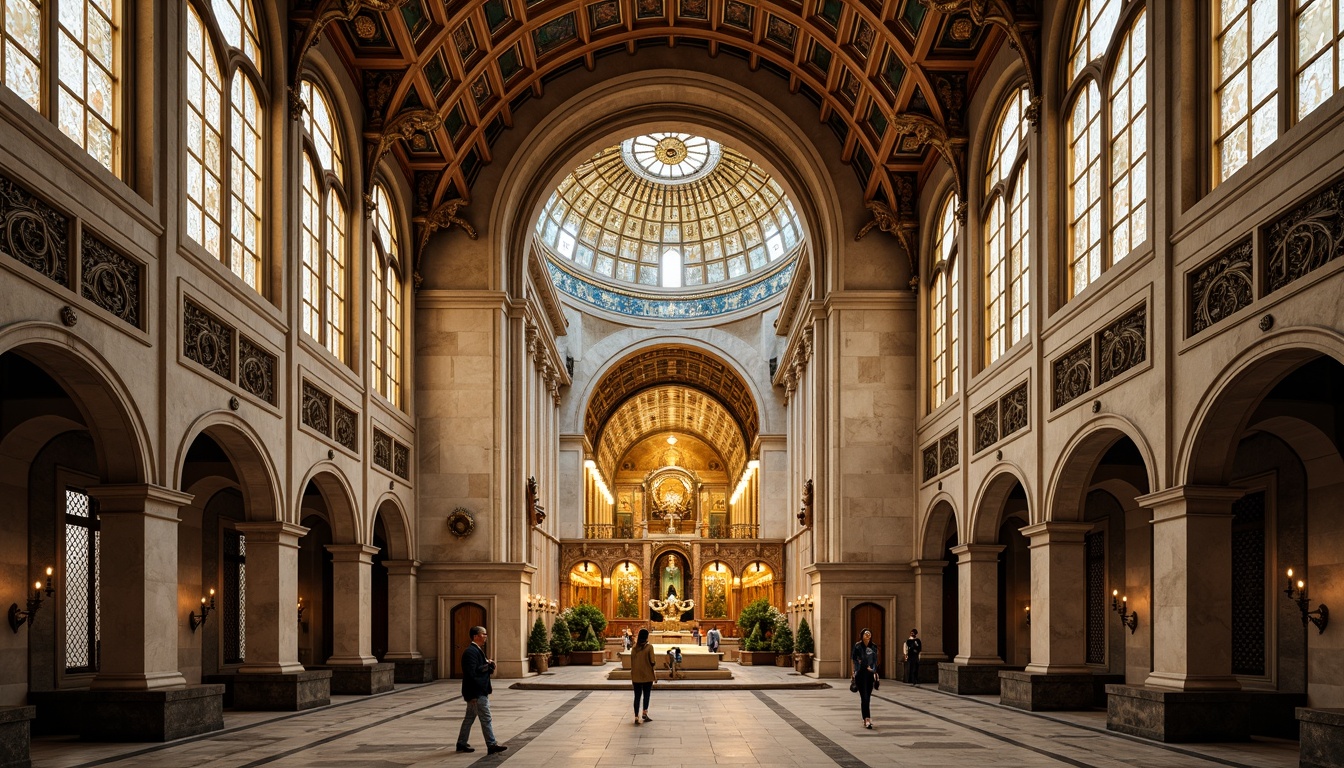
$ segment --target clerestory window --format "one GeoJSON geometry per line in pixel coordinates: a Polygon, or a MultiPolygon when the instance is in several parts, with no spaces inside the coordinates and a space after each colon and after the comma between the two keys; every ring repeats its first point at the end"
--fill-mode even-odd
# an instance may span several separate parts
{"type": "Polygon", "coordinates": [[[371,376],[374,388],[396,407],[401,408],[402,354],[402,311],[399,239],[397,233],[398,216],[391,197],[380,182],[375,185],[373,193],[374,210],[372,218],[373,252],[370,259],[371,269],[371,323],[372,327],[371,376]]]}
{"type": "Polygon", "coordinates": [[[301,85],[303,102],[307,105],[302,121],[303,141],[300,187],[300,317],[302,330],[343,362],[347,360],[346,327],[348,245],[346,234],[348,225],[343,170],[338,131],[325,95],[311,80],[304,80],[301,85]]]}
{"type": "Polygon", "coordinates": [[[957,222],[955,198],[950,192],[940,206],[932,249],[933,270],[930,281],[930,304],[929,308],[930,350],[929,366],[930,408],[935,409],[957,392],[959,303],[957,245],[957,222]]]}
{"type": "Polygon", "coordinates": [[[1027,334],[1030,321],[1030,179],[1028,156],[1030,124],[1026,114],[1030,99],[1026,88],[1019,88],[1003,107],[991,138],[986,177],[986,213],[984,217],[985,331],[986,363],[992,363],[1027,334]]]}

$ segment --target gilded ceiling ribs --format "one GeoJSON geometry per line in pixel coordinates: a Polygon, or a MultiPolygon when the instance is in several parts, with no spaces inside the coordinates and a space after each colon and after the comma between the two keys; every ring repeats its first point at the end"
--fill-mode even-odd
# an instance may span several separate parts
{"type": "Polygon", "coordinates": [[[1039,64],[1039,20],[1020,17],[1017,9],[1013,8],[1007,0],[919,0],[926,6],[946,15],[965,10],[976,25],[992,24],[1003,30],[1007,37],[1010,47],[1018,52],[1024,64],[1030,101],[1026,116],[1038,131],[1041,99],[1039,64]]]}
{"type": "Polygon", "coordinates": [[[376,179],[376,167],[397,140],[409,140],[417,134],[425,134],[438,129],[443,123],[442,117],[432,109],[420,108],[401,112],[387,121],[381,133],[369,140],[371,149],[365,175],[364,208],[366,218],[370,216],[373,209],[372,192],[376,179]]]}
{"type": "Polygon", "coordinates": [[[290,74],[288,92],[290,118],[296,121],[300,118],[305,107],[300,94],[299,82],[303,69],[303,65],[309,50],[317,44],[325,27],[335,20],[350,22],[363,10],[383,12],[397,10],[406,4],[409,0],[323,0],[317,7],[314,17],[303,31],[301,41],[296,49],[290,74]]]}
{"type": "Polygon", "coordinates": [[[441,204],[425,217],[416,217],[414,221],[420,230],[415,257],[415,265],[413,269],[413,285],[418,290],[423,279],[419,271],[420,258],[431,236],[440,229],[447,229],[455,225],[462,229],[471,240],[477,240],[478,234],[474,227],[464,218],[458,215],[459,210],[469,205],[469,200],[462,198],[455,198],[441,204]]]}

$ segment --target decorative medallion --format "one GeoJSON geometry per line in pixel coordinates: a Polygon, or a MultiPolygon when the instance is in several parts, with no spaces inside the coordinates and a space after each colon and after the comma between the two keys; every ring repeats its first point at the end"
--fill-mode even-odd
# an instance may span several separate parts
{"type": "Polygon", "coordinates": [[[619,24],[621,20],[620,4],[618,0],[606,0],[592,4],[587,7],[590,21],[589,25],[592,31],[596,31],[619,24]]]}
{"type": "Polygon", "coordinates": [[[223,378],[232,381],[233,362],[232,329],[190,300],[185,300],[183,311],[183,355],[223,378]]]}
{"type": "Polygon", "coordinates": [[[447,518],[447,525],[450,532],[460,539],[465,538],[473,533],[475,529],[475,522],[474,517],[470,511],[462,507],[457,507],[447,518]]]}
{"type": "Polygon", "coordinates": [[[739,0],[727,0],[724,5],[724,23],[751,31],[754,12],[753,7],[739,0]]]}
{"type": "Polygon", "coordinates": [[[1053,407],[1058,408],[1079,397],[1091,389],[1092,359],[1092,341],[1088,339],[1053,362],[1053,407]]]}
{"type": "Polygon", "coordinates": [[[682,133],[662,133],[641,135],[624,141],[621,146],[622,157],[627,167],[636,174],[651,181],[671,185],[684,184],[704,177],[716,167],[721,157],[721,148],[718,143],[704,138],[682,133]]]}
{"type": "Polygon", "coordinates": [[[1222,253],[1200,265],[1190,276],[1188,305],[1190,309],[1190,334],[1194,335],[1252,304],[1254,300],[1253,273],[1253,239],[1249,236],[1222,253]]]}
{"type": "Polygon", "coordinates": [[[1146,360],[1146,304],[1140,306],[1102,330],[1098,336],[1098,383],[1102,385],[1146,360]]]}
{"type": "Polygon", "coordinates": [[[68,237],[69,219],[57,210],[47,205],[7,178],[0,175],[0,251],[63,286],[68,283],[68,237]]]}
{"type": "Polygon", "coordinates": [[[248,393],[272,405],[276,404],[276,385],[275,381],[277,364],[277,358],[244,336],[239,335],[239,386],[248,393]]]}
{"type": "Polygon", "coordinates": [[[140,328],[141,286],[141,264],[123,255],[85,230],[82,237],[81,254],[81,295],[133,327],[140,328]]]}

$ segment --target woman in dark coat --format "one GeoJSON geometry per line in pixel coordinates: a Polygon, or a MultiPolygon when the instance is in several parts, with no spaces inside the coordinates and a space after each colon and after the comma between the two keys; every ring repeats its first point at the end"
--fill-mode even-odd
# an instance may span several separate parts
{"type": "Polygon", "coordinates": [[[867,628],[863,628],[861,635],[862,639],[854,645],[851,656],[854,672],[854,680],[857,685],[861,703],[861,712],[865,728],[872,729],[870,710],[870,697],[879,677],[880,655],[878,647],[872,640],[872,632],[867,628]]]}
{"type": "Polygon", "coordinates": [[[648,629],[640,629],[635,647],[631,652],[631,676],[634,692],[634,723],[638,726],[641,722],[641,697],[642,699],[642,722],[651,722],[648,711],[652,687],[656,684],[655,661],[653,645],[648,642],[649,634],[648,629]]]}

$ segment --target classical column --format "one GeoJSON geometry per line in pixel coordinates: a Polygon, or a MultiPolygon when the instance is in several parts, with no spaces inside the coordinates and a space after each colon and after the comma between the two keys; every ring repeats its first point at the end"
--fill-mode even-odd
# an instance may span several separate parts
{"type": "Polygon", "coordinates": [[[298,621],[297,616],[299,539],[309,531],[303,526],[282,522],[251,522],[236,524],[235,528],[245,536],[247,588],[245,599],[247,621],[245,659],[239,670],[240,674],[292,674],[305,671],[298,659],[298,621]]]}
{"type": "Polygon", "coordinates": [[[330,665],[370,665],[378,662],[371,652],[371,608],[372,598],[371,575],[372,557],[379,552],[379,548],[356,544],[333,544],[325,547],[333,556],[333,655],[325,662],[330,665]]]}
{"type": "Polygon", "coordinates": [[[998,655],[998,557],[1005,547],[998,544],[966,544],[952,548],[951,552],[958,557],[959,615],[959,652],[954,661],[958,664],[985,664],[1000,665],[1004,663],[998,655]]]}
{"type": "Polygon", "coordinates": [[[1153,513],[1153,584],[1152,617],[1139,616],[1139,621],[1152,620],[1153,638],[1153,669],[1145,684],[1181,690],[1235,690],[1241,687],[1231,670],[1231,561],[1232,505],[1245,491],[1226,487],[1180,486],[1137,498],[1138,503],[1153,513]]]}
{"type": "MultiPolygon", "coordinates": [[[[416,659],[423,658],[417,647],[416,633],[417,623],[417,574],[420,563],[417,559],[400,561],[386,561],[382,563],[388,572],[388,649],[385,660],[416,659]]],[[[527,626],[529,633],[531,628],[530,622],[527,626]]]]}
{"type": "MultiPolygon", "coordinates": [[[[915,580],[915,627],[919,630],[924,650],[921,654],[921,662],[934,663],[946,660],[942,635],[943,615],[943,570],[948,562],[941,560],[915,560],[911,564],[915,580]]],[[[903,627],[897,627],[898,635],[896,642],[903,643],[908,634],[901,631],[903,627]]],[[[898,647],[898,653],[903,653],[903,647],[898,647]]]]}
{"type": "Polygon", "coordinates": [[[1094,526],[1088,523],[1049,522],[1023,527],[1021,533],[1030,538],[1031,612],[1031,659],[1026,672],[1042,674],[1085,673],[1090,671],[1086,664],[1086,583],[1084,537],[1094,526]]]}
{"type": "Polygon", "coordinates": [[[178,667],[178,629],[187,619],[187,611],[178,611],[178,539],[179,509],[189,504],[194,496],[153,485],[99,485],[87,491],[98,503],[102,560],[99,573],[100,668],[90,688],[144,690],[185,686],[185,680],[178,667]]]}

